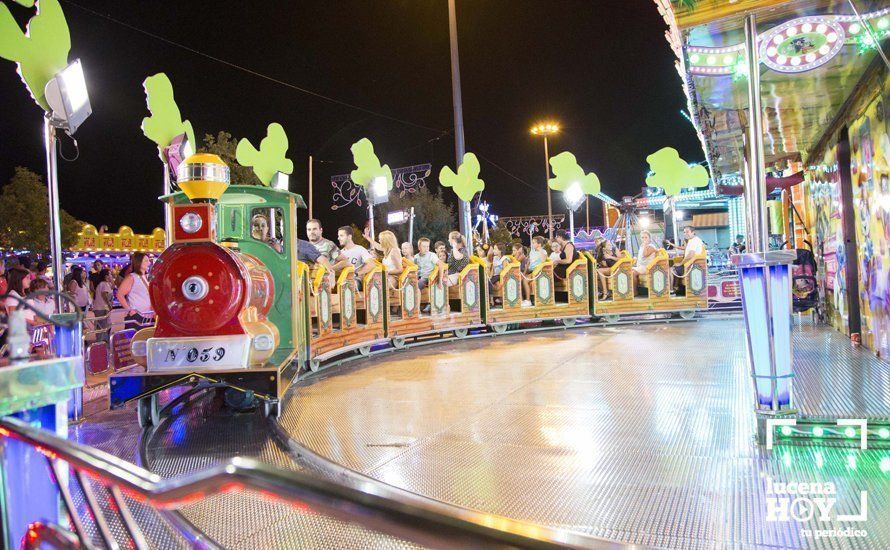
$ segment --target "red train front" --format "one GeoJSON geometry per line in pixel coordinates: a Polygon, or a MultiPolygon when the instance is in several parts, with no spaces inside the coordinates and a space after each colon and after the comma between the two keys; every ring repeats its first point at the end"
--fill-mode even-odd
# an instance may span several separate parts
{"type": "Polygon", "coordinates": [[[173,242],[158,259],[152,269],[149,289],[152,306],[156,314],[156,326],[140,330],[134,338],[133,353],[145,364],[147,372],[162,372],[243,369],[262,366],[279,345],[278,328],[266,318],[276,294],[272,274],[257,258],[237,251],[235,243],[217,243],[215,202],[228,187],[228,169],[216,155],[194,155],[180,166],[180,186],[193,203],[172,206],[173,242]]]}

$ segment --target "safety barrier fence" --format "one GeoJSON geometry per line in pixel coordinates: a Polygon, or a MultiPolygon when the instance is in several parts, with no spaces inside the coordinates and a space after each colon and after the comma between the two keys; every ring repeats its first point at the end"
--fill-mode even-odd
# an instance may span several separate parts
{"type": "Polygon", "coordinates": [[[300,509],[356,524],[368,530],[383,533],[429,547],[600,548],[627,548],[622,544],[565,530],[535,525],[465,509],[434,501],[370,479],[362,486],[361,490],[297,472],[273,467],[251,459],[240,458],[194,473],[166,479],[102,451],[73,442],[12,417],[0,418],[0,436],[14,438],[34,447],[46,457],[50,475],[59,493],[73,531],[44,521],[34,521],[22,542],[23,548],[37,548],[42,541],[52,541],[60,548],[91,547],[92,542],[74,505],[70,476],[77,481],[103,544],[111,549],[120,545],[111,532],[106,514],[116,514],[125,528],[128,539],[125,544],[138,549],[148,547],[144,531],[136,522],[125,495],[154,509],[194,547],[215,549],[217,544],[195,529],[176,509],[216,494],[237,491],[253,491],[265,497],[288,503],[300,509]],[[90,479],[108,493],[111,502],[110,511],[100,506],[90,479]]]}

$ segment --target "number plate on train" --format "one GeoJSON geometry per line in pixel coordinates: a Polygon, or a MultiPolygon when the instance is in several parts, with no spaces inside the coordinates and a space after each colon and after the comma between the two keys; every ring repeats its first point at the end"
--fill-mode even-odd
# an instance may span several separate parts
{"type": "Polygon", "coordinates": [[[211,369],[218,369],[247,368],[250,339],[246,336],[222,336],[218,337],[174,338],[149,338],[147,347],[148,355],[147,362],[149,371],[189,369],[194,368],[211,369]]]}

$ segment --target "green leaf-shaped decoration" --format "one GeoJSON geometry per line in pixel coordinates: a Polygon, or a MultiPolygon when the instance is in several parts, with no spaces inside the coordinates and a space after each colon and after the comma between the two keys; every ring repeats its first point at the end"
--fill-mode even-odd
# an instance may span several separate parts
{"type": "Polygon", "coordinates": [[[696,188],[707,187],[709,180],[708,170],[703,166],[699,165],[689,166],[687,162],[680,158],[679,154],[674,148],[665,147],[647,157],[651,173],[646,179],[647,186],[663,188],[666,195],[671,196],[678,194],[682,188],[696,188]]]}
{"type": "Polygon", "coordinates": [[[482,191],[485,186],[484,181],[479,178],[480,170],[480,164],[475,154],[469,152],[464,154],[462,162],[456,173],[447,166],[443,167],[440,172],[439,177],[440,184],[445,187],[451,187],[455,194],[462,200],[466,202],[471,201],[475,194],[482,191]]]}
{"type": "Polygon", "coordinates": [[[391,190],[393,186],[393,178],[392,173],[388,165],[381,165],[380,160],[374,152],[373,145],[369,139],[363,138],[351,146],[351,150],[356,169],[351,172],[351,178],[354,183],[365,188],[377,177],[382,177],[386,178],[387,184],[387,189],[391,190]]]}
{"type": "Polygon", "coordinates": [[[288,174],[293,173],[293,162],[285,156],[288,148],[288,139],[282,126],[277,123],[270,123],[267,129],[267,136],[261,140],[259,151],[245,138],[239,141],[236,150],[236,160],[243,166],[252,167],[255,174],[264,185],[269,186],[277,172],[288,174]]]}
{"type": "MultiPolygon", "coordinates": [[[[4,3],[0,3],[0,57],[17,63],[18,71],[31,95],[40,107],[49,112],[44,93],[45,85],[60,71],[68,65],[68,54],[71,46],[70,33],[63,13],[58,0],[41,0],[37,3],[37,13],[28,22],[27,33],[23,33],[4,3]]],[[[14,0],[19,4],[26,7],[35,6],[35,0],[14,0]]]]}
{"type": "Polygon", "coordinates": [[[156,143],[163,160],[164,149],[169,146],[173,139],[181,134],[185,134],[194,151],[197,147],[192,126],[189,121],[183,121],[174,97],[172,85],[166,74],[159,73],[145,79],[143,85],[146,95],[147,104],[152,116],[142,119],[142,129],[145,136],[156,143]]]}
{"type": "Polygon", "coordinates": [[[555,177],[548,180],[548,186],[555,191],[567,191],[575,182],[579,183],[584,194],[591,195],[595,195],[599,193],[601,189],[600,181],[597,175],[592,172],[585,174],[583,170],[577,162],[575,155],[567,151],[550,158],[549,162],[555,177]]]}

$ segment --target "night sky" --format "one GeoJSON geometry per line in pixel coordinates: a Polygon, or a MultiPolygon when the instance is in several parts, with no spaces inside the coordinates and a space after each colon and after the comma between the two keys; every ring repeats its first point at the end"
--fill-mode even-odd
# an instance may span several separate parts
{"type": "MultiPolygon", "coordinates": [[[[143,233],[162,224],[162,211],[156,199],[162,190],[161,167],[154,144],[141,134],[140,124],[147,111],[141,82],[152,73],[166,72],[172,81],[179,106],[198,136],[223,130],[258,144],[270,122],[280,122],[287,132],[295,168],[290,189],[306,196],[308,154],[315,155],[315,213],[328,228],[364,217],[358,207],[330,211],[330,176],[352,170],[350,145],[361,137],[370,137],[382,161],[393,167],[432,162],[431,188],[439,187],[435,176],[443,164],[454,165],[453,123],[446,0],[327,0],[291,2],[62,2],[72,34],[71,59],[82,58],[94,113],[76,133],[81,155],[74,163],[59,161],[61,206],[81,220],[115,229],[124,223],[143,233]],[[276,82],[200,55],[206,54],[282,82],[276,82]],[[289,86],[305,89],[364,110],[314,96],[289,86]],[[167,43],[166,38],[198,53],[167,43]]],[[[703,159],[692,127],[679,113],[686,106],[672,53],[664,38],[665,26],[652,0],[457,0],[466,147],[480,156],[486,198],[499,215],[546,214],[543,145],[528,132],[534,122],[551,118],[560,122],[565,130],[551,142],[551,155],[567,150],[574,152],[582,166],[599,174],[604,192],[616,198],[639,192],[647,169],[645,156],[664,146],[674,146],[688,162],[703,159]]],[[[0,182],[6,183],[18,164],[44,173],[41,110],[31,101],[11,62],[0,61],[0,182]]],[[[2,0],[23,23],[29,11],[7,0],[2,0]]],[[[72,144],[65,139],[61,153],[73,156],[72,144]]]]}

